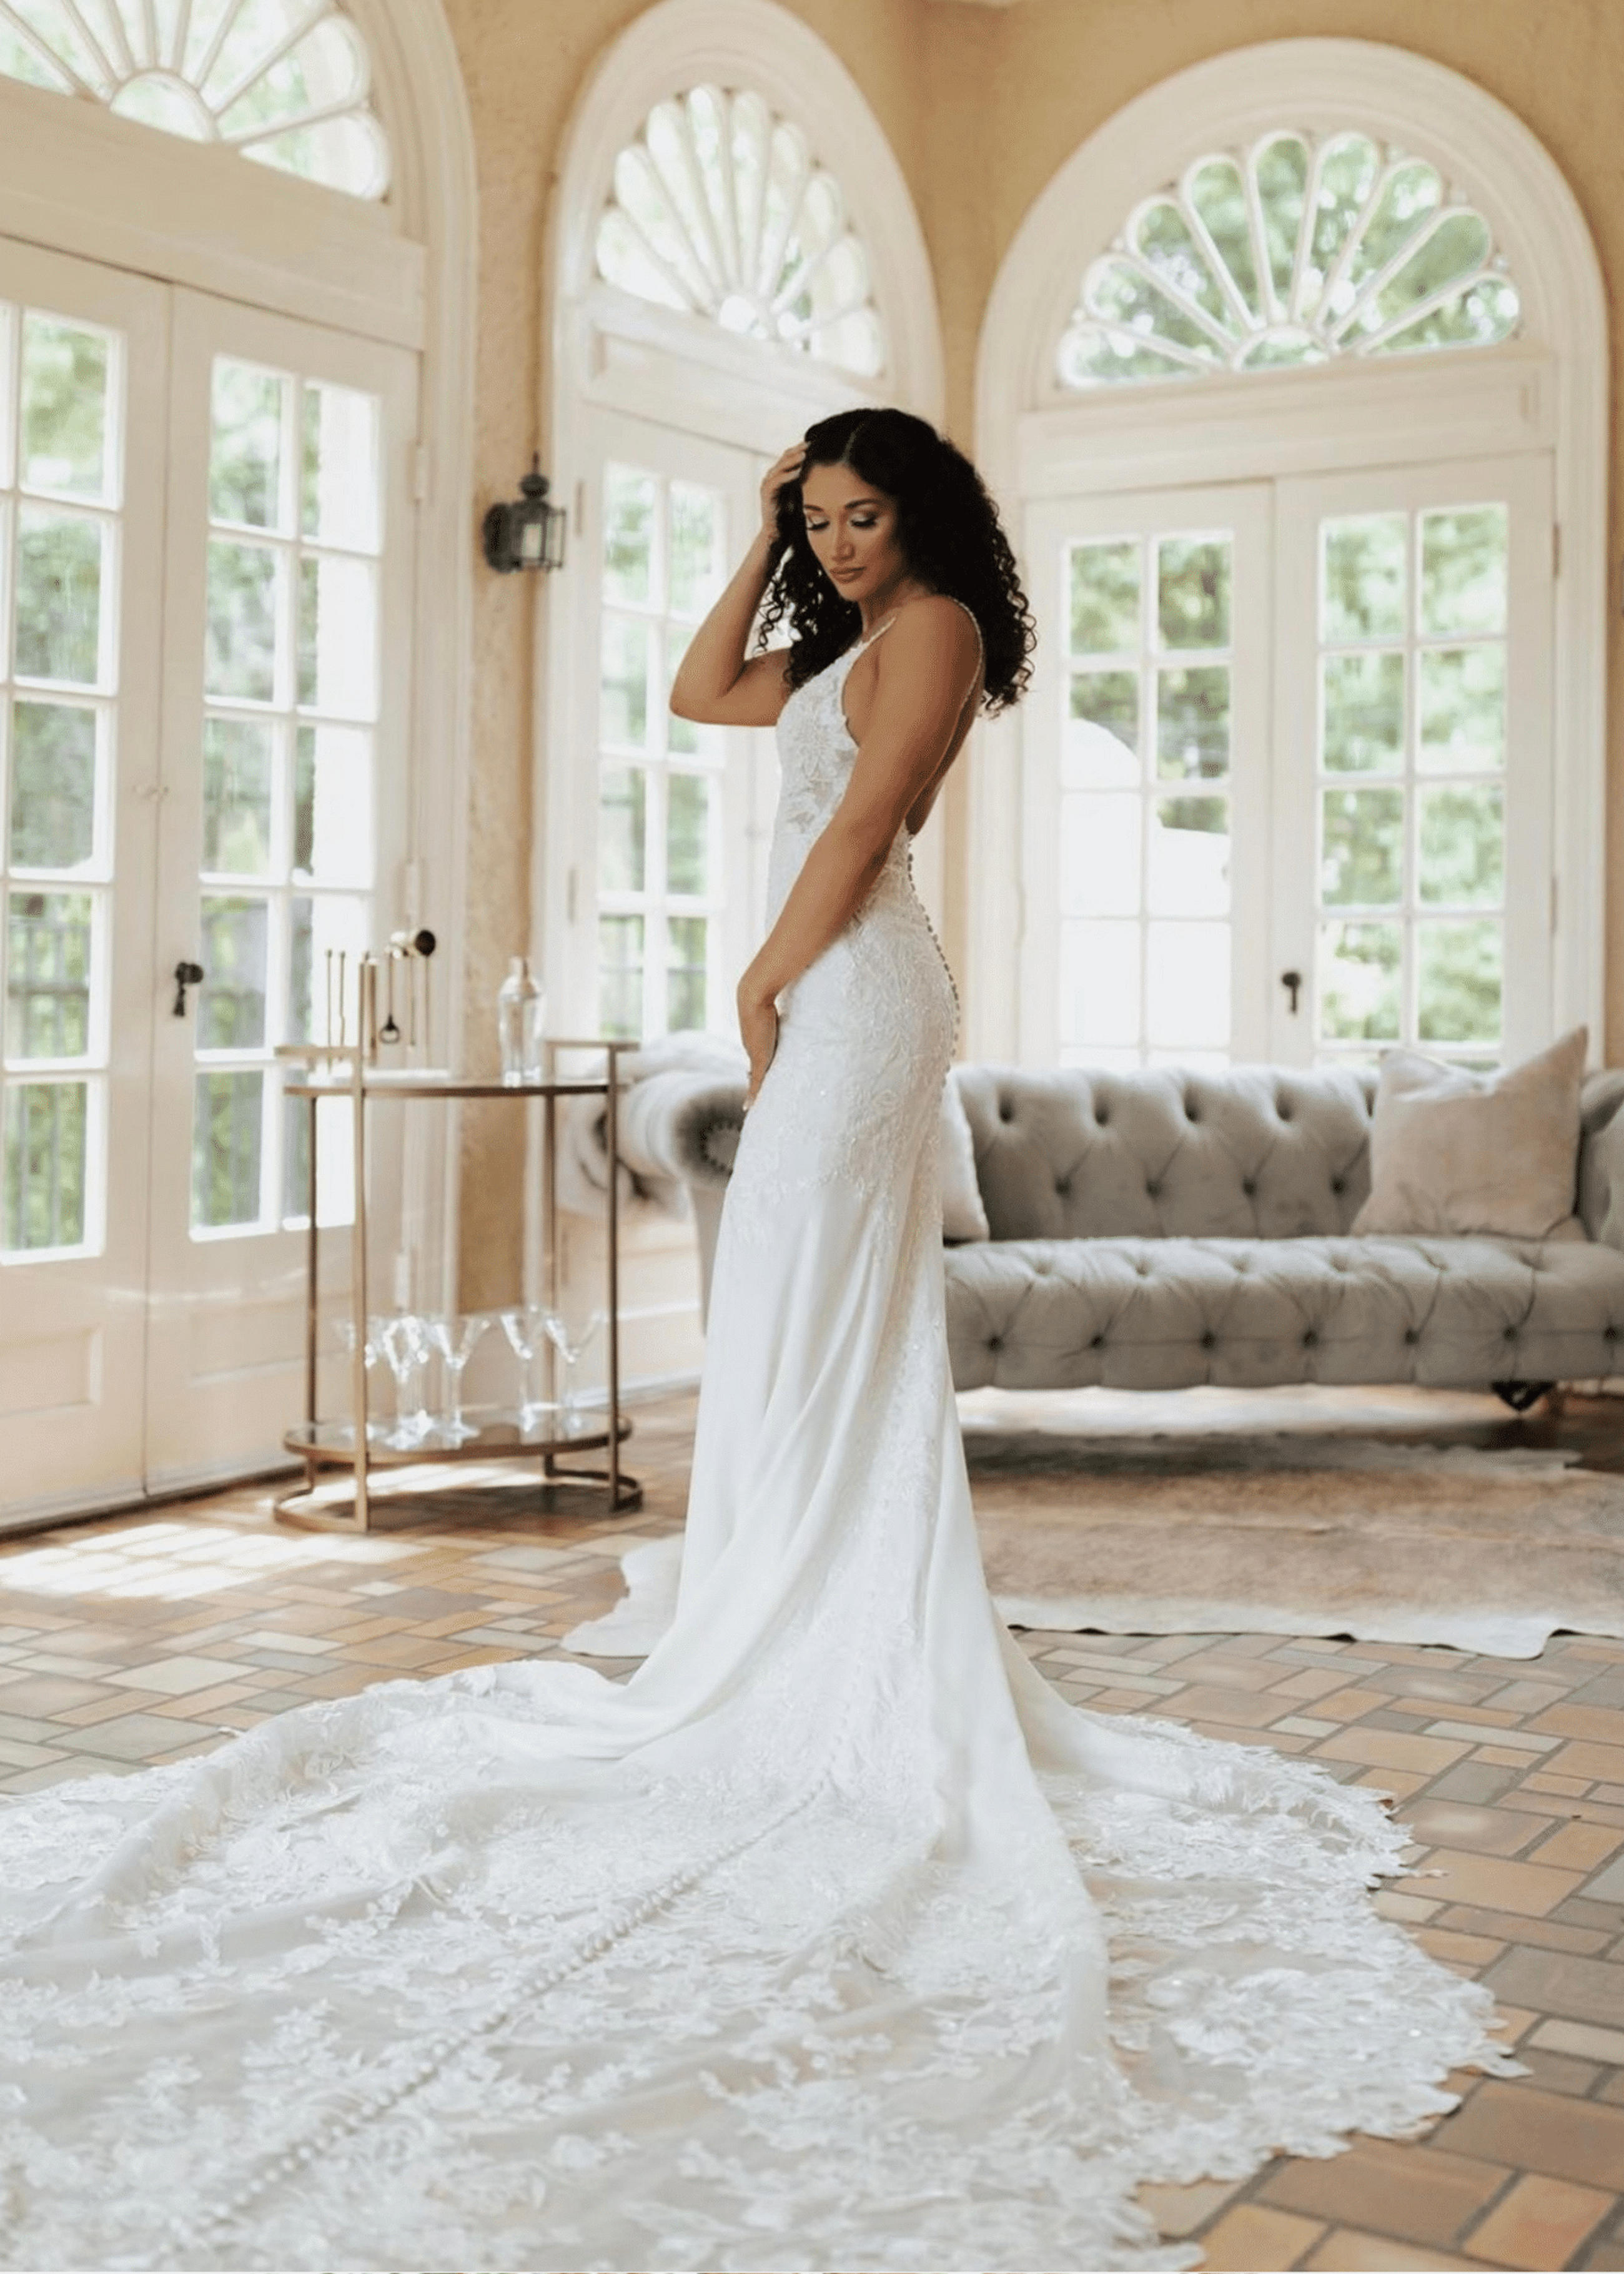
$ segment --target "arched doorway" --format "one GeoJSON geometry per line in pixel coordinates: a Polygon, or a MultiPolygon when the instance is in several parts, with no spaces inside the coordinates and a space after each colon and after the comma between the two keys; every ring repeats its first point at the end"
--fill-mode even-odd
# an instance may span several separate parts
{"type": "MultiPolygon", "coordinates": [[[[454,937],[462,840],[460,772],[418,754],[459,750],[466,609],[472,153],[454,53],[436,4],[275,12],[230,1],[204,11],[108,7],[94,19],[0,9],[0,322],[10,349],[0,397],[8,634],[0,745],[5,749],[5,1168],[0,1277],[8,1508],[33,1519],[264,1466],[299,1404],[303,1310],[299,1122],[286,1110],[277,1044],[320,1031],[323,963],[415,918],[454,937]],[[176,965],[195,960],[208,973],[175,1016],[176,965]]],[[[427,1248],[445,1212],[442,1164],[424,1155],[407,1166],[427,1248]]],[[[441,968],[435,1014],[443,1038],[456,988],[441,968]]]]}
{"type": "Polygon", "coordinates": [[[974,1018],[978,1044],[1040,1059],[1227,1056],[1355,1061],[1401,1040],[1481,1063],[1519,1054],[1582,1018],[1600,1031],[1606,350],[1600,277],[1578,207],[1547,154],[1503,105],[1417,56],[1361,41],[1290,41],[1217,57],[1144,94],[1089,139],[1037,202],[1008,253],[989,306],[978,371],[982,452],[1007,495],[1018,498],[1044,636],[1039,678],[1020,727],[1002,729],[1002,769],[1019,748],[1021,818],[992,794],[993,747],[976,782],[974,1018]],[[1026,914],[1019,970],[993,949],[1026,914]]]}

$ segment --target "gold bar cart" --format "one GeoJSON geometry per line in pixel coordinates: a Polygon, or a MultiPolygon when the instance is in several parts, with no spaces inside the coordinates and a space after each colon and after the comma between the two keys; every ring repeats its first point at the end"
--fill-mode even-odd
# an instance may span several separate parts
{"type": "MultiPolygon", "coordinates": [[[[283,1045],[276,1055],[307,1066],[305,1079],[287,1081],[284,1095],[305,1102],[307,1115],[306,1412],[303,1422],[284,1433],[283,1445],[304,1463],[305,1479],[273,1503],[277,1519],[303,1528],[366,1532],[374,1527],[372,1473],[380,1468],[540,1456],[542,1481],[603,1487],[608,1512],[629,1512],[642,1505],[642,1487],[622,1465],[621,1450],[633,1427],[621,1404],[619,1314],[619,1056],[633,1043],[605,1038],[548,1038],[545,1079],[517,1082],[462,1079],[422,1069],[381,1069],[366,1043],[283,1045]],[[539,1439],[523,1437],[514,1418],[494,1419],[461,1443],[394,1448],[374,1437],[370,1425],[366,1355],[368,1303],[366,1157],[368,1110],[382,1100],[462,1099],[542,1100],[542,1277],[548,1306],[555,1308],[560,1291],[556,1151],[558,1101],[577,1096],[604,1096],[607,1183],[607,1393],[603,1427],[539,1439]],[[348,1098],[351,1108],[355,1205],[350,1230],[353,1422],[323,1420],[317,1412],[320,1313],[317,1114],[322,1100],[348,1098]],[[325,1470],[353,1470],[355,1490],[348,1505],[300,1509],[325,1470]],[[560,1052],[603,1052],[606,1071],[598,1078],[562,1078],[556,1070],[560,1052]],[[581,1455],[603,1454],[602,1467],[578,1466],[581,1455]]],[[[548,1389],[555,1392],[556,1353],[548,1348],[548,1389]]]]}

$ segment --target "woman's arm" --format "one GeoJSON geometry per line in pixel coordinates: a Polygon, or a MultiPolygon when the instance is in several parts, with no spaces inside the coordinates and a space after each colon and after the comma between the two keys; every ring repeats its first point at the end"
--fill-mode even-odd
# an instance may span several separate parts
{"type": "Polygon", "coordinates": [[[777,1043],[776,999],[838,937],[872,892],[908,812],[935,776],[956,736],[979,670],[980,651],[974,626],[956,603],[936,596],[907,605],[875,650],[876,680],[867,726],[842,802],[810,851],[771,933],[743,976],[738,990],[740,1028],[752,1062],[747,1102],[753,1102],[777,1043]]]}
{"type": "Polygon", "coordinates": [[[798,442],[781,455],[761,484],[762,523],[733,578],[690,641],[672,684],[668,705],[676,716],[698,722],[736,727],[765,727],[775,724],[787,697],[782,651],[746,658],[749,637],[767,584],[777,544],[776,511],[778,491],[798,476],[806,445],[798,442]]]}

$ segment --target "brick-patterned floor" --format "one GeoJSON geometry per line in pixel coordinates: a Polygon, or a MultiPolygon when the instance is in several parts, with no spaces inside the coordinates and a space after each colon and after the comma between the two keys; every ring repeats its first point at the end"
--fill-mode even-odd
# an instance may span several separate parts
{"type": "MultiPolygon", "coordinates": [[[[1339,1777],[1394,1791],[1419,1845],[1416,1873],[1376,1898],[1445,1962],[1492,1984],[1529,2076],[1511,2082],[1462,2076],[1463,2105],[1418,2143],[1363,2142],[1329,2163],[1279,2159],[1248,2182],[1155,2191],[1155,2206],[1171,2234],[1198,2237],[1212,2270],[1624,2267],[1624,1644],[1559,1636],[1537,1661],[1504,1661],[1438,1650],[1253,1637],[1131,1638],[1032,1633],[1025,1645],[1061,1693],[1105,1712],[1151,1710],[1228,1738],[1316,1758],[1339,1777]]],[[[290,1532],[271,1523],[260,1487],[16,1541],[0,1554],[0,1787],[22,1791],[82,1773],[177,1758],[303,1700],[336,1697],[390,1675],[431,1674],[510,1654],[554,1654],[567,1628],[608,1606],[619,1591],[616,1559],[629,1540],[672,1529],[683,1509],[692,1408],[681,1400],[638,1412],[635,1465],[649,1487],[642,1515],[608,1522],[583,1494],[541,1515],[533,1486],[501,1471],[412,1502],[412,1525],[359,1539],[290,1532]]],[[[1539,1442],[1565,1438],[1603,1465],[1624,1465],[1624,1427],[1613,1409],[1590,1406],[1540,1427],[1539,1442]]]]}

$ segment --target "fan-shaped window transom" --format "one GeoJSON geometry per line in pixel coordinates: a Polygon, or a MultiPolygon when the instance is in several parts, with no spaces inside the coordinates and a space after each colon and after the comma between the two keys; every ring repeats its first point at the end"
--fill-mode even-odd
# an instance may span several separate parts
{"type": "Polygon", "coordinates": [[[872,299],[867,256],[848,219],[840,184],[816,160],[803,132],[751,89],[727,91],[704,85],[656,104],[616,162],[612,195],[599,223],[595,247],[597,272],[608,282],[647,301],[708,319],[728,331],[779,342],[817,359],[865,376],[877,376],[886,363],[883,329],[872,299]]]}
{"type": "Polygon", "coordinates": [[[1178,184],[1138,205],[1110,250],[1091,264],[1057,357],[1057,377],[1067,388],[1322,363],[1329,360],[1499,343],[1518,328],[1520,297],[1482,215],[1454,194],[1434,165],[1351,131],[1322,137],[1280,131],[1243,151],[1208,155],[1193,163],[1178,184]]]}
{"type": "Polygon", "coordinates": [[[370,62],[359,30],[331,0],[0,0],[0,74],[102,104],[117,113],[190,140],[223,143],[258,162],[365,199],[381,199],[389,186],[389,145],[369,102],[370,62]]]}

